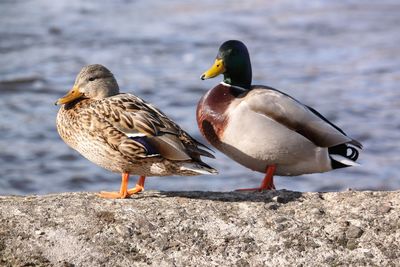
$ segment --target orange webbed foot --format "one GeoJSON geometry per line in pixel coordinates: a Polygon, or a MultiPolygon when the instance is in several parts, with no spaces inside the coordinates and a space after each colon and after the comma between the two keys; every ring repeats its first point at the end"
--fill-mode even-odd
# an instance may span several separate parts
{"type": "Polygon", "coordinates": [[[122,176],[122,180],[120,190],[119,192],[101,192],[97,195],[103,198],[112,199],[124,199],[131,196],[132,195],[144,191],[144,188],[145,176],[140,176],[140,177],[137,184],[136,184],[135,188],[131,189],[128,190],[127,188],[129,180],[129,173],[123,173],[122,176]]]}
{"type": "Polygon", "coordinates": [[[130,189],[127,191],[127,195],[130,196],[141,192],[144,191],[144,187],[138,184],[136,184],[135,188],[130,189]]]}
{"type": "Polygon", "coordinates": [[[130,188],[127,192],[128,196],[130,196],[134,194],[136,194],[140,192],[144,191],[145,176],[140,176],[136,185],[135,188],[131,189],[130,188]]]}
{"type": "Polygon", "coordinates": [[[100,197],[110,199],[123,199],[129,196],[127,193],[128,192],[123,193],[119,192],[107,192],[103,191],[98,194],[96,194],[100,197]]]}
{"type": "Polygon", "coordinates": [[[276,189],[274,184],[273,181],[273,176],[276,169],[276,165],[271,165],[266,167],[266,174],[260,186],[260,187],[255,188],[239,189],[235,190],[235,191],[244,192],[242,191],[249,192],[261,192],[265,190],[274,190],[276,189]]]}

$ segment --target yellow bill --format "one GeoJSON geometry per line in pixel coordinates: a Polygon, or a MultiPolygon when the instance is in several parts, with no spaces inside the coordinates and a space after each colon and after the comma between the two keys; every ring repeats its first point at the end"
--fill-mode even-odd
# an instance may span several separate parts
{"type": "Polygon", "coordinates": [[[55,105],[60,105],[68,103],[81,97],[83,94],[80,92],[78,87],[74,86],[66,95],[61,98],[60,98],[56,101],[55,105]]]}
{"type": "Polygon", "coordinates": [[[212,66],[212,67],[202,74],[201,79],[203,80],[216,77],[217,76],[220,74],[224,73],[225,71],[224,63],[222,59],[219,59],[217,58],[212,66]]]}

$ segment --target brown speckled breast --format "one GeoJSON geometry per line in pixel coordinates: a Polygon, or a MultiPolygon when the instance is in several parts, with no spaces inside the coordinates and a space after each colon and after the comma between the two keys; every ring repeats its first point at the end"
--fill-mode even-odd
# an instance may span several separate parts
{"type": "Polygon", "coordinates": [[[231,103],[236,98],[231,88],[231,87],[221,84],[219,84],[207,92],[200,100],[197,106],[197,112],[196,116],[199,129],[202,134],[211,144],[217,148],[220,146],[220,139],[228,122],[226,111],[231,103]]]}

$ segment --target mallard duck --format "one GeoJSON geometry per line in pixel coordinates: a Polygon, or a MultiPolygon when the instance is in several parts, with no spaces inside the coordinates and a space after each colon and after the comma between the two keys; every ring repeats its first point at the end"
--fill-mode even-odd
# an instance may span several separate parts
{"type": "Polygon", "coordinates": [[[262,190],[275,189],[273,178],[274,174],[282,176],[294,176],[312,173],[324,172],[339,168],[357,165],[356,161],[359,155],[358,149],[362,148],[361,143],[349,137],[338,127],[324,117],[314,109],[303,104],[289,95],[268,86],[258,85],[251,85],[252,79],[252,70],[248,50],[242,42],[235,40],[231,40],[223,43],[220,47],[215,61],[211,68],[201,75],[202,80],[212,78],[222,74],[224,78],[222,82],[207,92],[200,100],[197,107],[197,118],[198,126],[202,134],[212,145],[232,159],[251,170],[266,173],[260,187],[242,190],[262,190]]]}
{"type": "Polygon", "coordinates": [[[207,150],[206,146],[197,141],[159,110],[135,95],[119,92],[119,87],[113,74],[104,66],[96,64],[84,67],[77,76],[74,86],[67,94],[55,103],[62,106],[57,114],[57,129],[64,142],[88,159],[98,165],[113,172],[122,173],[122,180],[119,192],[101,192],[99,196],[107,198],[125,198],[144,190],[145,176],[190,175],[217,174],[216,170],[200,160],[200,156],[213,157],[207,150]],[[130,173],[141,176],[133,189],[128,189],[128,182],[130,173]]]}

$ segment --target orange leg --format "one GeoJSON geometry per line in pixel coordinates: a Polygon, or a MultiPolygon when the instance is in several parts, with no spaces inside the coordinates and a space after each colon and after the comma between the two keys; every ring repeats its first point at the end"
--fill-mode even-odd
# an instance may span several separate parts
{"type": "Polygon", "coordinates": [[[134,189],[132,189],[128,190],[129,174],[130,173],[122,173],[122,178],[120,190],[119,192],[100,192],[99,196],[104,198],[117,199],[123,199],[132,195],[133,194],[140,192],[144,190],[144,186],[145,176],[140,176],[138,183],[134,189]]]}
{"type": "Polygon", "coordinates": [[[266,174],[262,182],[261,183],[260,187],[256,188],[238,189],[235,191],[256,191],[271,190],[276,189],[274,184],[273,181],[273,176],[276,169],[276,165],[271,165],[266,167],[266,174]]]}

